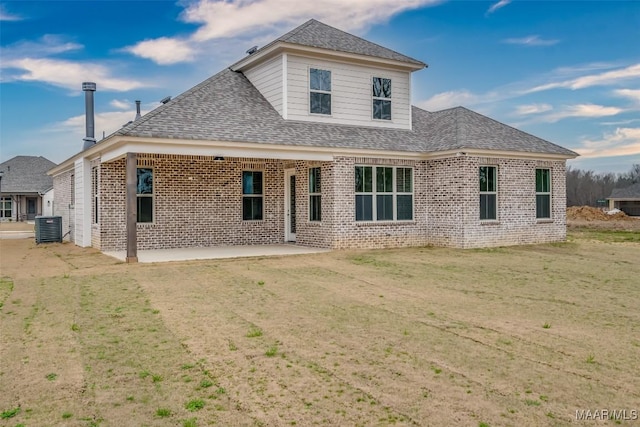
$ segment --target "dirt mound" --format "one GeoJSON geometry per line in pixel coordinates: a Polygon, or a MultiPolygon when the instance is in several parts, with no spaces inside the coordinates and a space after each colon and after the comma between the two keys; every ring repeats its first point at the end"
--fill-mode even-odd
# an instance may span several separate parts
{"type": "Polygon", "coordinates": [[[625,213],[621,211],[611,215],[602,210],[603,209],[587,206],[575,206],[567,208],[567,220],[588,221],[606,221],[619,220],[632,219],[625,214],[625,213]]]}

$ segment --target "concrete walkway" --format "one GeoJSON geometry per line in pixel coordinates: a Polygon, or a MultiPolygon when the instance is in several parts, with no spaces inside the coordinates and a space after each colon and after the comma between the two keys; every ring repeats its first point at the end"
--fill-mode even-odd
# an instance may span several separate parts
{"type": "MultiPolygon", "coordinates": [[[[248,257],[276,256],[306,254],[329,252],[331,250],[307,247],[290,244],[280,244],[276,245],[254,245],[232,246],[221,246],[202,248],[184,248],[174,249],[138,250],[138,262],[145,263],[213,259],[248,257]]],[[[126,261],[126,251],[116,251],[114,252],[104,252],[104,254],[113,257],[122,261],[126,261]]]]}
{"type": "Polygon", "coordinates": [[[1,230],[0,233],[0,239],[18,239],[35,238],[35,233],[32,231],[10,230],[1,230]]]}

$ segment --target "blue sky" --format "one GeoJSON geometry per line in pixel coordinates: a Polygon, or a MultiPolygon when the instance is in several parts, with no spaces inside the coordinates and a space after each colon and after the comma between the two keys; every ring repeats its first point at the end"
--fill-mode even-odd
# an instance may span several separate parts
{"type": "Polygon", "coordinates": [[[84,133],[84,101],[81,90],[82,81],[96,81],[96,138],[114,131],[135,117],[135,99],[142,100],[143,112],[153,110],[166,95],[175,96],[240,59],[251,45],[263,45],[312,17],[428,63],[428,68],[413,74],[413,104],[432,111],[461,105],[573,150],[583,155],[569,165],[599,172],[626,172],[633,163],[640,163],[640,1],[542,1],[326,0],[322,2],[300,0],[84,1],[0,1],[0,162],[17,155],[41,155],[59,163],[81,150],[84,133]]]}

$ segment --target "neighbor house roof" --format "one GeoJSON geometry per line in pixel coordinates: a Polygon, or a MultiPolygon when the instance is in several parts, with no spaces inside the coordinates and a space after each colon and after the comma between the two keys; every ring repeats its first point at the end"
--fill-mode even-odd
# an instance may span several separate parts
{"type": "Polygon", "coordinates": [[[609,199],[640,199],[640,183],[636,183],[624,188],[617,188],[613,189],[609,199]]]}
{"type": "Polygon", "coordinates": [[[52,188],[52,177],[47,175],[47,171],[56,166],[55,163],[41,156],[17,156],[0,164],[0,171],[4,171],[0,184],[0,189],[3,194],[24,194],[43,193],[52,188]]]}
{"type": "Polygon", "coordinates": [[[575,157],[576,153],[461,107],[432,113],[416,107],[412,107],[413,130],[408,130],[285,120],[280,115],[243,74],[226,69],[187,91],[116,132],[115,135],[138,137],[261,143],[301,146],[403,151],[410,152],[433,152],[466,149],[509,151],[552,154],[575,157]]]}

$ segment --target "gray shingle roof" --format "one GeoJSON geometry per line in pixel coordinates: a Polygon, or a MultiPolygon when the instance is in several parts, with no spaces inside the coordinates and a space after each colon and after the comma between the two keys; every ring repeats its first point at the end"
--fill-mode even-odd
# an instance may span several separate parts
{"type": "Polygon", "coordinates": [[[518,130],[462,107],[431,113],[416,107],[412,108],[413,130],[387,129],[371,127],[304,122],[284,120],[243,74],[226,69],[187,91],[116,132],[115,135],[177,139],[209,140],[304,146],[386,150],[413,152],[431,152],[464,149],[479,149],[558,154],[574,157],[575,153],[544,140],[518,130]]]}
{"type": "Polygon", "coordinates": [[[312,19],[303,24],[277,39],[272,43],[267,46],[279,41],[305,46],[325,49],[329,50],[363,55],[405,62],[424,67],[426,64],[420,61],[374,43],[340,30],[313,19],[312,19]]]}
{"type": "Polygon", "coordinates": [[[427,141],[426,147],[427,151],[442,151],[464,149],[473,149],[558,154],[575,157],[577,154],[560,146],[507,125],[463,107],[458,107],[431,113],[426,112],[414,107],[413,118],[414,129],[423,134],[427,141]]]}
{"type": "Polygon", "coordinates": [[[52,177],[47,175],[47,171],[56,166],[55,163],[43,157],[31,156],[17,156],[0,164],[0,171],[4,172],[0,185],[2,194],[18,194],[43,193],[52,187],[52,177]]]}
{"type": "Polygon", "coordinates": [[[640,199],[640,183],[636,183],[624,188],[617,188],[613,189],[611,195],[608,197],[611,199],[640,199]]]}

